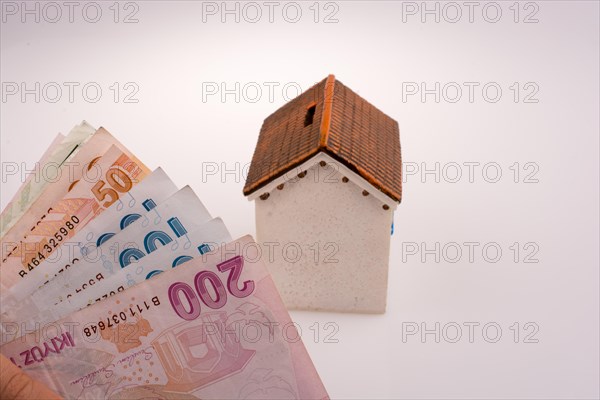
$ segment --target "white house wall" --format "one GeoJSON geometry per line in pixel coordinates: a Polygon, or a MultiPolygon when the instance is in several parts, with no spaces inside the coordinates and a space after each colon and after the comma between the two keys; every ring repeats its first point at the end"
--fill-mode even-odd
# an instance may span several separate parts
{"type": "Polygon", "coordinates": [[[395,207],[385,210],[379,196],[363,195],[363,188],[354,183],[358,177],[349,173],[330,163],[323,167],[317,164],[307,170],[305,178],[295,178],[285,184],[283,190],[273,189],[266,201],[256,197],[256,212],[257,240],[263,244],[263,256],[268,265],[284,301],[289,308],[354,312],[380,313],[385,311],[391,224],[395,207]],[[345,184],[342,180],[342,176],[348,176],[351,180],[345,184]]]}

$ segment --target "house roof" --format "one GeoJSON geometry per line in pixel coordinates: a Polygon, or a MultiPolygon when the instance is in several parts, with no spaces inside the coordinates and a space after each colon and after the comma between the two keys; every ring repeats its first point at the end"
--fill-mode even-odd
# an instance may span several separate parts
{"type": "Polygon", "coordinates": [[[372,105],[336,79],[332,74],[318,83],[282,107],[265,119],[261,129],[243,192],[247,196],[260,189],[270,182],[306,161],[319,152],[325,152],[365,179],[372,185],[395,201],[401,202],[401,154],[398,123],[372,105]]]}

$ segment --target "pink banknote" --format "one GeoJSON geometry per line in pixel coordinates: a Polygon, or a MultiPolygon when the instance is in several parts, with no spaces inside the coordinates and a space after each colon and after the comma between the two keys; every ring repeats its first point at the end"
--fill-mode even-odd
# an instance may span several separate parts
{"type": "Polygon", "coordinates": [[[180,267],[157,275],[152,279],[68,316],[56,322],[2,346],[0,351],[32,377],[40,380],[67,399],[164,399],[326,399],[328,395],[294,325],[262,260],[259,246],[247,236],[192,260],[180,267]]]}

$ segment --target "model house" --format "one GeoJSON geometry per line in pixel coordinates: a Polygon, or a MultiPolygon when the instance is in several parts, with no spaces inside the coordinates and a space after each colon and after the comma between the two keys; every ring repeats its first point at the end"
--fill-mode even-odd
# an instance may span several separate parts
{"type": "Polygon", "coordinates": [[[297,97],[266,118],[262,126],[244,189],[244,195],[255,201],[257,241],[263,245],[263,255],[286,306],[292,309],[377,313],[385,312],[386,304],[390,243],[394,211],[401,200],[401,155],[398,123],[331,76],[325,79],[297,97]]]}

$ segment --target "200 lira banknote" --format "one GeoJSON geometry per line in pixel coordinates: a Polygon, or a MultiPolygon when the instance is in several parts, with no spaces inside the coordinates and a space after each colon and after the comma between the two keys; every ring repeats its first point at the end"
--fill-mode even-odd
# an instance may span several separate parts
{"type": "Polygon", "coordinates": [[[43,382],[67,399],[326,399],[328,395],[265,266],[256,252],[257,244],[248,236],[187,262],[185,268],[172,269],[150,280],[68,316],[53,324],[2,346],[0,351],[31,376],[43,382]]]}

